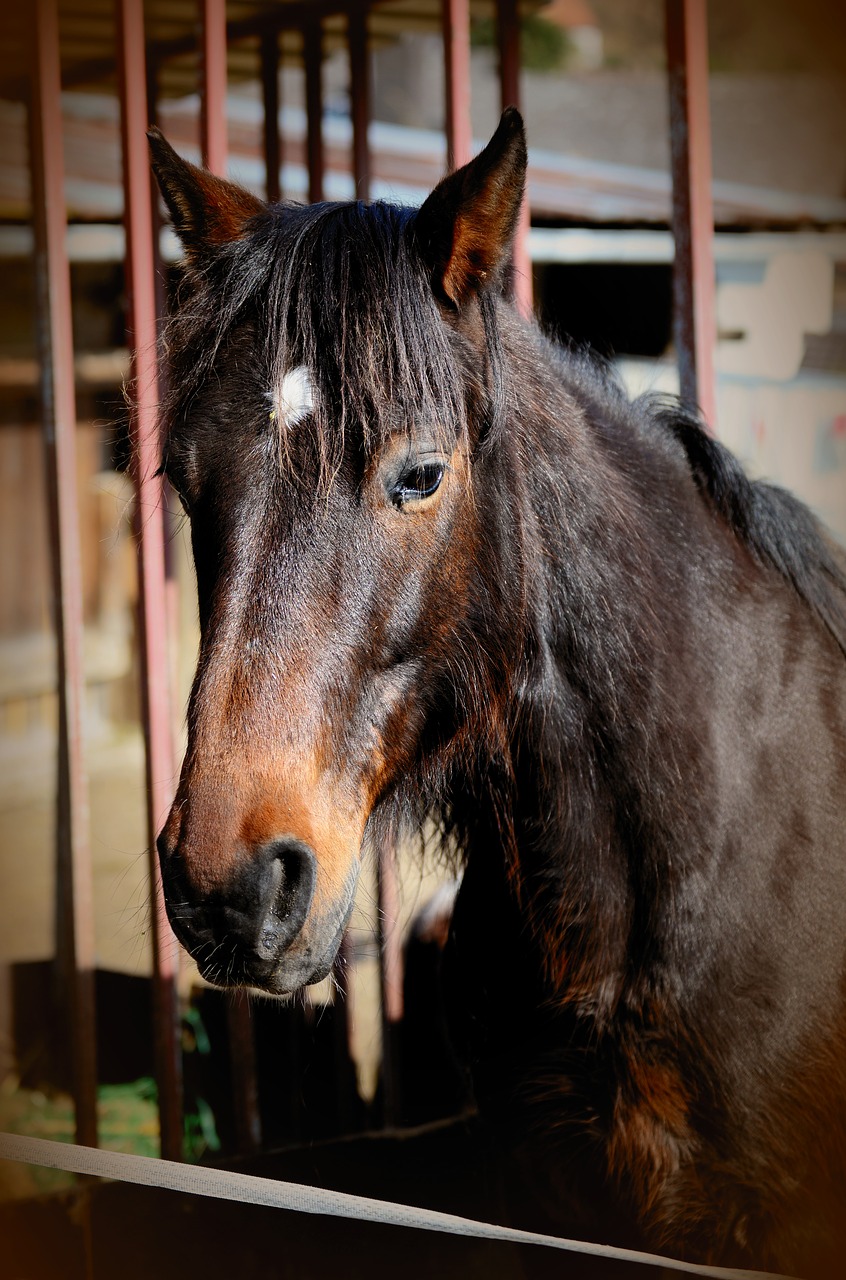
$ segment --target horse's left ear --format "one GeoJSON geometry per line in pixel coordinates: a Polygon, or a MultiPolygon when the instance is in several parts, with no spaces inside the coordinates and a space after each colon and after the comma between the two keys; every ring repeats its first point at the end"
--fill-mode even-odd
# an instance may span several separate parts
{"type": "Polygon", "coordinates": [[[208,250],[241,237],[248,220],[267,208],[257,197],[233,183],[197,167],[180,157],[157,128],[151,128],[147,134],[150,148],[152,167],[176,231],[191,260],[201,259],[208,250]]]}
{"type": "Polygon", "coordinates": [[[495,133],[483,151],[467,164],[442,180],[423,204],[415,220],[416,239],[432,273],[433,285],[437,294],[459,308],[473,293],[498,282],[503,267],[510,259],[513,239],[518,220],[525,182],[527,154],[523,122],[519,112],[514,107],[505,109],[495,133]]]}

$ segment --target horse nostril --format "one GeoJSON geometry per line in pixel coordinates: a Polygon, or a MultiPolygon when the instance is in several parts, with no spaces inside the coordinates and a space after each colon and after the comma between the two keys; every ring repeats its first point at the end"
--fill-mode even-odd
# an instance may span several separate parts
{"type": "Polygon", "coordinates": [[[259,932],[259,941],[263,950],[277,950],[289,944],[301,930],[309,913],[315,890],[317,867],[316,856],[309,846],[299,840],[290,837],[273,841],[264,851],[272,866],[269,895],[265,898],[265,909],[259,932]]]}
{"type": "Polygon", "coordinates": [[[255,851],[224,890],[206,903],[206,910],[216,934],[227,949],[238,953],[247,964],[258,961],[264,966],[276,962],[301,931],[310,910],[315,890],[317,866],[315,854],[305,843],[290,836],[272,841],[255,851]]]}

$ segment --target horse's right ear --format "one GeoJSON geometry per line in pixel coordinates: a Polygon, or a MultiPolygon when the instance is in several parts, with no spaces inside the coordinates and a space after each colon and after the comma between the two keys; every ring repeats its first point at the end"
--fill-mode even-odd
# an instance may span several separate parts
{"type": "Polygon", "coordinates": [[[432,273],[433,288],[440,298],[459,308],[472,294],[498,282],[504,267],[510,260],[525,183],[527,154],[523,122],[519,112],[513,106],[503,112],[498,128],[484,150],[466,165],[444,178],[425,201],[415,219],[415,229],[418,245],[432,273]]]}
{"type": "Polygon", "coordinates": [[[215,247],[241,237],[247,222],[265,209],[265,205],[248,191],[188,162],[178,155],[157,128],[151,128],[147,133],[151,154],[152,167],[175,229],[190,258],[196,260],[215,247]]]}

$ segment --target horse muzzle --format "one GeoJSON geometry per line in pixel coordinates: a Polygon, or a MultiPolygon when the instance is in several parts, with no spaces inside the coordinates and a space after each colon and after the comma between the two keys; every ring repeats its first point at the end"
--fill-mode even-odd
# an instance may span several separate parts
{"type": "Polygon", "coordinates": [[[174,933],[198,965],[202,977],[219,986],[253,986],[275,994],[287,994],[324,977],[330,970],[352,908],[357,868],[343,900],[327,913],[313,912],[319,864],[313,850],[303,841],[288,835],[268,841],[242,860],[220,888],[200,894],[189,886],[178,848],[172,848],[164,832],[159,838],[158,845],[167,913],[174,933]]]}

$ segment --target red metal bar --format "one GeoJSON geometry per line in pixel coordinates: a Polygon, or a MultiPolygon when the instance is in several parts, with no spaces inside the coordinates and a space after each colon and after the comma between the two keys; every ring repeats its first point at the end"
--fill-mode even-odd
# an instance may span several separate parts
{"type": "Polygon", "coordinates": [[[675,243],[674,286],[674,332],[682,398],[699,406],[706,421],[713,431],[716,424],[714,350],[716,338],[710,119],[708,91],[708,49],[706,0],[666,0],[666,26],[670,111],[673,194],[673,231],[675,243]]]}
{"type": "Polygon", "coordinates": [[[263,141],[266,178],[266,199],[273,204],[282,199],[280,176],[282,156],[279,122],[280,95],[279,90],[279,39],[276,31],[267,31],[261,36],[260,47],[261,74],[263,101],[263,141]]]}
{"type": "Polygon", "coordinates": [[[65,242],[66,226],[58,16],[55,0],[36,0],[33,9],[33,68],[30,122],[41,392],[48,499],[51,525],[51,562],[58,660],[59,739],[56,847],[57,859],[57,954],[61,985],[69,996],[77,1143],[97,1145],[97,1084],[94,970],[95,956],[89,805],[83,746],[84,672],[81,561],[77,492],[76,425],[70,278],[65,242]]]}
{"type": "Polygon", "coordinates": [[[470,43],[469,0],[442,0],[442,19],[445,66],[445,109],[448,169],[453,170],[470,161],[472,150],[472,131],[470,111],[470,43]]]}
{"type": "Polygon", "coordinates": [[[370,199],[371,164],[368,137],[371,103],[370,64],[368,45],[368,8],[353,8],[348,15],[348,38],[351,85],[352,145],[352,165],[356,196],[365,202],[370,199]]]}
{"type": "Polygon", "coordinates": [[[399,1123],[401,1112],[401,1088],[398,1033],[403,1016],[403,969],[402,942],[399,924],[400,905],[398,872],[395,847],[392,840],[386,839],[377,850],[377,894],[379,921],[379,945],[382,1010],[382,1069],[385,1123],[390,1127],[399,1123]]]}
{"type": "MultiPolygon", "coordinates": [[[[499,63],[501,110],[509,106],[521,107],[520,66],[520,28],[518,0],[497,0],[497,28],[499,63]]],[[[521,206],[521,213],[514,244],[514,275],[513,282],[515,303],[523,316],[530,317],[533,309],[533,288],[532,267],[528,249],[528,233],[530,226],[530,209],[527,191],[521,206]]]]}
{"type": "Polygon", "coordinates": [[[255,1042],[251,1006],[248,993],[244,991],[226,992],[226,1010],[230,1063],[232,1078],[236,1141],[239,1152],[249,1154],[261,1150],[262,1132],[257,1084],[255,1042]]]}
{"type": "Polygon", "coordinates": [[[303,30],[303,53],[306,83],[306,101],[307,131],[306,144],[308,175],[308,196],[311,203],[321,202],[324,197],[324,179],[325,165],[322,129],[322,27],[320,16],[307,18],[303,30]]]}
{"type": "Polygon", "coordinates": [[[177,954],[165,915],[155,838],[168,813],[174,795],[175,775],[168,665],[162,480],[157,477],[159,454],[157,423],[158,393],[156,346],[155,260],[150,177],[145,134],[147,118],[143,0],[118,0],[118,62],[120,78],[127,286],[134,380],[133,413],[133,475],[136,495],[144,729],[146,749],[147,799],[154,970],[156,1066],[158,1084],[162,1155],[175,1160],[182,1156],[182,1070],[177,985],[177,954]]]}
{"type": "Polygon", "coordinates": [[[226,175],[228,141],[226,115],[227,69],[226,0],[202,0],[202,68],[201,91],[201,149],[204,166],[220,176],[226,175]]]}

